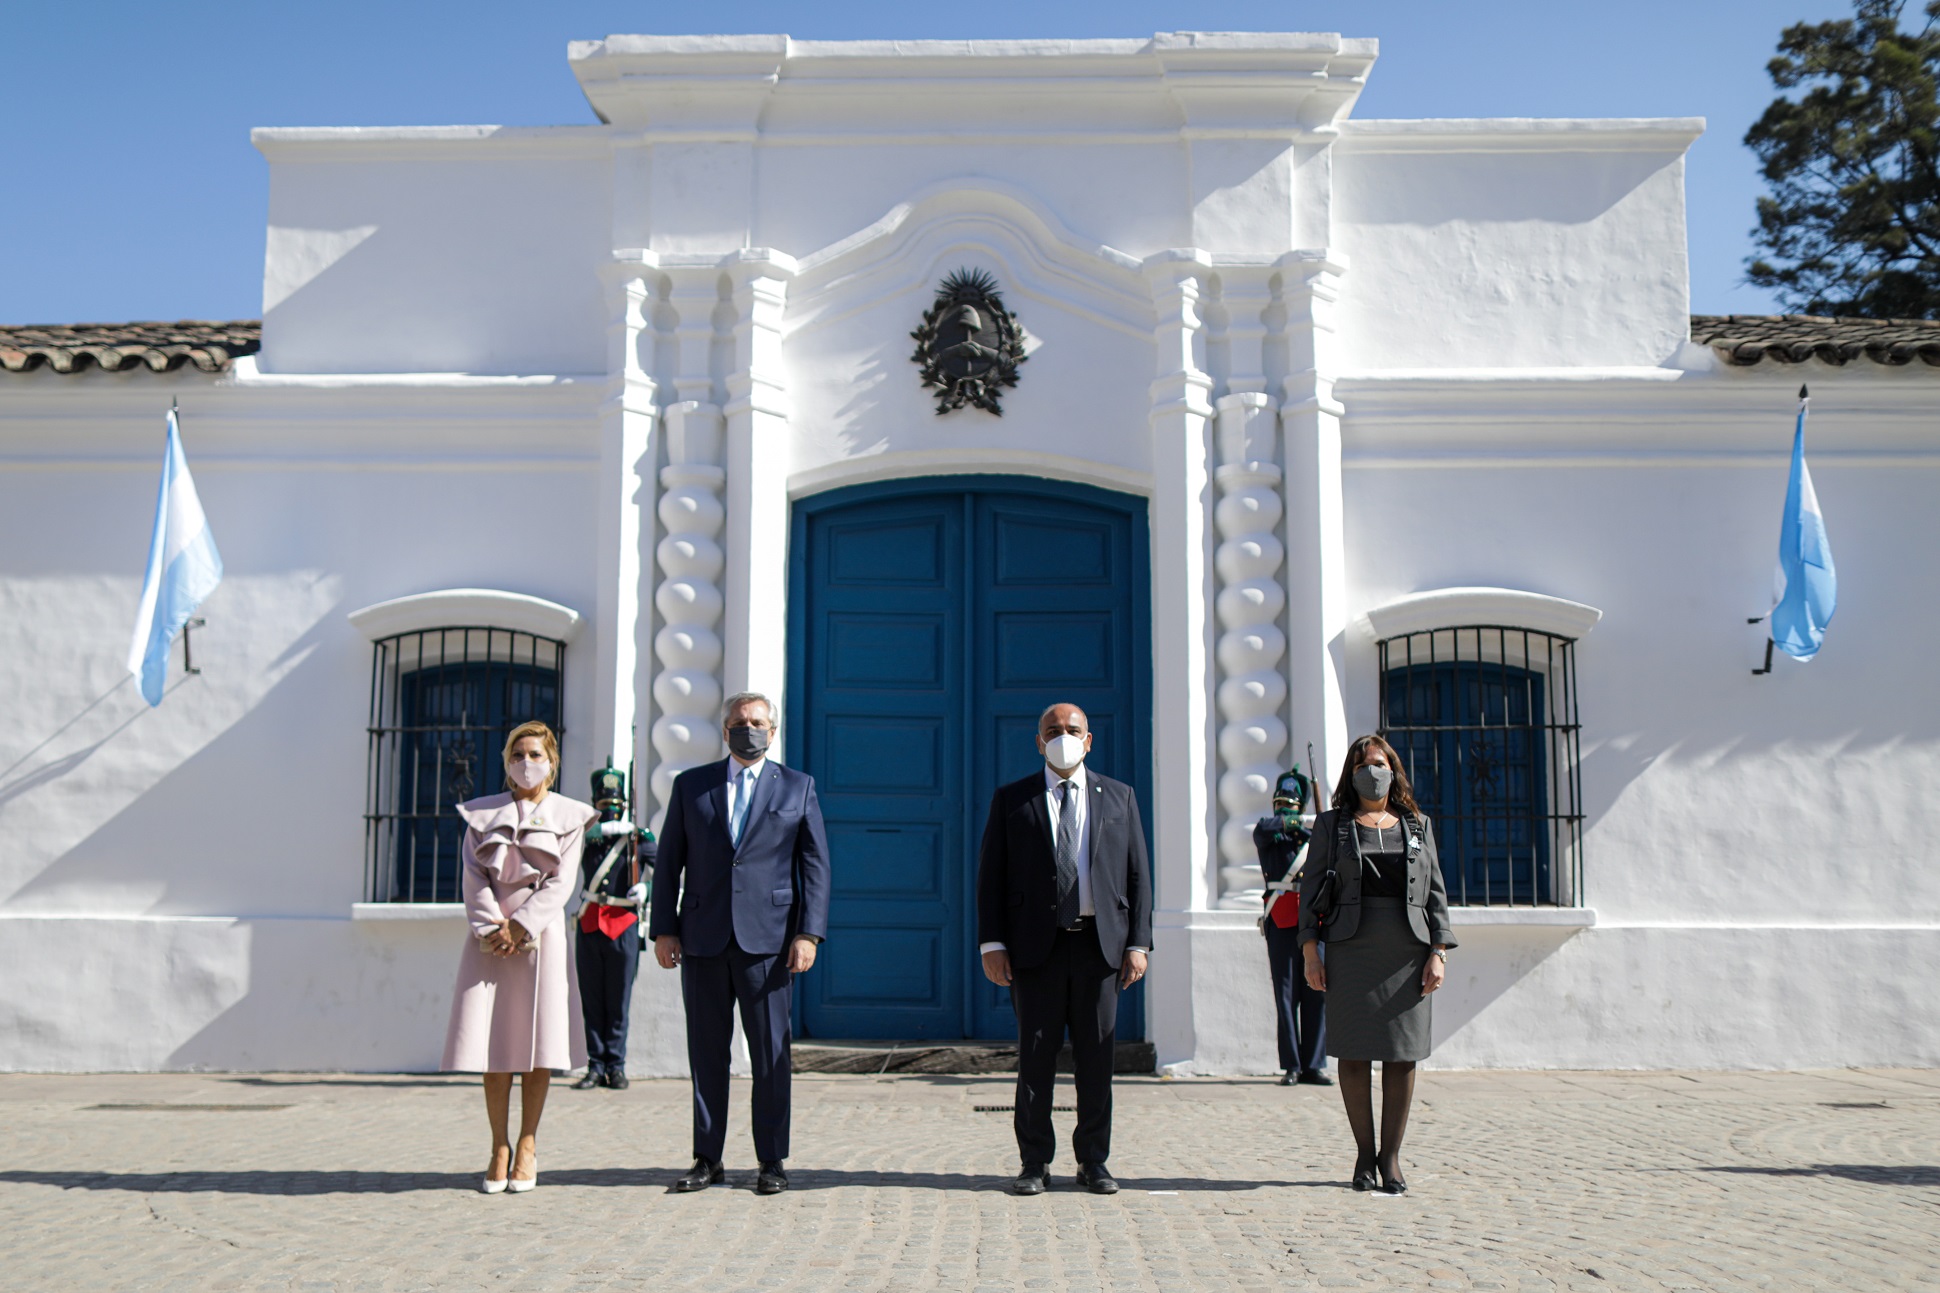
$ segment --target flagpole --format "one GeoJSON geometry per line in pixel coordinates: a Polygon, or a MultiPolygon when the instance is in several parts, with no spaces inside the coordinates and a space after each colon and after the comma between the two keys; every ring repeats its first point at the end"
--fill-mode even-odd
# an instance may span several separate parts
{"type": "MultiPolygon", "coordinates": [[[[1772,673],[1775,640],[1768,634],[1762,667],[1755,668],[1750,672],[1755,676],[1763,676],[1772,673]]],[[[1802,383],[1799,393],[1801,413],[1809,404],[1809,390],[1807,385],[1802,383]]],[[[1777,607],[1776,601],[1773,608],[1761,616],[1748,618],[1748,624],[1757,624],[1768,621],[1772,613],[1777,607]]]]}
{"type": "MultiPolygon", "coordinates": [[[[194,617],[184,622],[182,632],[184,671],[185,675],[199,675],[201,670],[193,666],[191,633],[194,628],[205,626],[206,618],[194,617]]],[[[176,429],[179,435],[179,403],[177,397],[171,395],[171,414],[174,420],[176,429]]]]}

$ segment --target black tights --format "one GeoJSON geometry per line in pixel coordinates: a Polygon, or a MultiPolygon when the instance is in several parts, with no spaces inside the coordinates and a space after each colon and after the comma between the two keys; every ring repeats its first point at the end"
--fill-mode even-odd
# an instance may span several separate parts
{"type": "MultiPolygon", "coordinates": [[[[1399,1153],[1405,1134],[1415,1085],[1416,1061],[1383,1061],[1382,1066],[1382,1122],[1378,1162],[1383,1171],[1391,1177],[1399,1174],[1399,1153]]],[[[1377,1159],[1372,1103],[1372,1060],[1337,1060],[1340,1087],[1346,1112],[1362,1164],[1377,1159]]]]}

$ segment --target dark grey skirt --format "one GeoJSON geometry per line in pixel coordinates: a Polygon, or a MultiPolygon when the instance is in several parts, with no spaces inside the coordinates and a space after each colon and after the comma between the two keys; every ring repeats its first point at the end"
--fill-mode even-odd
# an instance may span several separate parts
{"type": "Polygon", "coordinates": [[[1426,1060],[1431,1043],[1431,998],[1421,993],[1421,979],[1430,949],[1416,939],[1408,923],[1404,899],[1363,896],[1359,926],[1353,938],[1327,943],[1325,951],[1327,1054],[1338,1059],[1380,1061],[1426,1060]]]}

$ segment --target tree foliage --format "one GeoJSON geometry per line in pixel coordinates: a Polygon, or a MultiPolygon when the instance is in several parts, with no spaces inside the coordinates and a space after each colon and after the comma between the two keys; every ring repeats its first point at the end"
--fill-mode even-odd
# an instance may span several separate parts
{"type": "Polygon", "coordinates": [[[1856,0],[1853,19],[1787,27],[1768,70],[1777,88],[1804,93],[1774,100],[1744,139],[1759,158],[1771,193],[1759,199],[1756,241],[1765,254],[1748,262],[1749,282],[1776,291],[1788,310],[1825,315],[1920,318],[1940,316],[1940,0],[1927,0],[1924,26],[1906,31],[1900,23],[1906,0],[1856,0]]]}

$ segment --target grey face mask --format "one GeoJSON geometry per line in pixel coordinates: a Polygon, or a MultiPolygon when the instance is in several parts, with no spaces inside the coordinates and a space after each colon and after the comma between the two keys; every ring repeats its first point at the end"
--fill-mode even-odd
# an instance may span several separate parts
{"type": "Polygon", "coordinates": [[[1365,764],[1355,770],[1352,777],[1353,788],[1363,801],[1376,802],[1385,799],[1389,792],[1393,776],[1392,771],[1385,767],[1365,764]]]}

